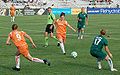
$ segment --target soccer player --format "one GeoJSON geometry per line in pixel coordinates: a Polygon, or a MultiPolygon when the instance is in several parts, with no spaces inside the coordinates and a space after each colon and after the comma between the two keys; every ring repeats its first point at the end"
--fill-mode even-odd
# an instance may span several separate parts
{"type": "Polygon", "coordinates": [[[10,8],[10,10],[11,22],[15,22],[15,15],[16,7],[15,9],[14,4],[12,4],[10,8]]]}
{"type": "Polygon", "coordinates": [[[85,12],[85,8],[83,7],[82,6],[81,11],[78,15],[77,17],[78,19],[77,18],[78,22],[77,26],[78,30],[78,39],[80,39],[80,35],[82,40],[83,38],[85,25],[88,25],[88,16],[85,12]]]}
{"type": "Polygon", "coordinates": [[[95,37],[91,47],[90,49],[90,53],[92,56],[97,58],[98,69],[101,70],[102,66],[101,65],[101,61],[104,59],[107,61],[110,67],[110,70],[113,71],[118,71],[114,68],[113,67],[113,63],[111,57],[112,59],[112,55],[108,47],[108,42],[106,38],[104,37],[106,33],[106,31],[102,29],[100,32],[100,35],[99,35],[95,37]],[[107,54],[102,51],[102,50],[103,46],[104,48],[107,53],[107,54]]]}
{"type": "Polygon", "coordinates": [[[54,29],[54,25],[53,24],[55,20],[55,16],[52,12],[52,8],[50,7],[48,7],[47,11],[48,9],[48,15],[47,24],[45,32],[45,46],[43,47],[47,47],[48,45],[48,34],[50,34],[50,37],[55,39],[56,40],[58,39],[54,36],[53,35],[54,29]]]}
{"type": "Polygon", "coordinates": [[[66,54],[64,46],[66,39],[66,28],[67,26],[71,29],[76,32],[76,30],[69,25],[65,19],[65,13],[62,12],[60,15],[60,18],[59,19],[55,21],[56,31],[56,35],[58,39],[60,42],[60,46],[62,51],[64,55],[66,54]]]}
{"type": "Polygon", "coordinates": [[[29,52],[28,46],[26,42],[24,37],[25,37],[30,40],[30,41],[32,44],[32,46],[36,48],[36,46],[33,41],[31,37],[26,33],[23,31],[19,31],[18,29],[18,25],[17,24],[13,24],[12,27],[12,31],[9,33],[8,38],[6,42],[7,45],[10,45],[10,40],[12,40],[12,41],[17,48],[18,50],[16,53],[15,59],[16,63],[16,66],[12,68],[14,69],[12,70],[20,71],[20,56],[21,54],[27,59],[34,62],[43,63],[48,64],[46,65],[50,66],[50,62],[49,62],[46,60],[44,60],[32,57],[29,52]]]}

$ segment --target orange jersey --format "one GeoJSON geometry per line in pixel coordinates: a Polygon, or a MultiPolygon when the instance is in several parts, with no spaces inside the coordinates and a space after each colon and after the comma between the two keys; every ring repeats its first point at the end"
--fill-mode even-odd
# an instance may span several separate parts
{"type": "Polygon", "coordinates": [[[65,21],[61,21],[59,18],[56,22],[56,33],[58,33],[65,34],[66,32],[66,28],[68,24],[67,21],[63,20],[65,21]]]}
{"type": "Polygon", "coordinates": [[[14,6],[11,6],[10,8],[10,12],[11,16],[14,16],[15,12],[15,10],[16,10],[14,6]]]}
{"type": "Polygon", "coordinates": [[[17,47],[22,46],[26,44],[27,44],[24,38],[24,36],[26,33],[22,31],[19,31],[15,30],[11,32],[10,33],[9,35],[12,40],[12,41],[15,45],[17,47]]]}

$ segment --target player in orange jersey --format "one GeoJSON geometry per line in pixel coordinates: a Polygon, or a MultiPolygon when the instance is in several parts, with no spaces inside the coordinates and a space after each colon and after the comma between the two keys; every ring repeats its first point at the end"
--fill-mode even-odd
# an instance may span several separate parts
{"type": "Polygon", "coordinates": [[[11,22],[14,22],[15,20],[15,13],[16,9],[13,3],[10,8],[10,10],[11,22]]]}
{"type": "Polygon", "coordinates": [[[46,60],[44,60],[32,57],[29,52],[28,46],[26,42],[24,37],[28,38],[32,44],[33,47],[36,48],[36,46],[33,41],[31,37],[23,31],[19,31],[18,28],[17,24],[13,24],[12,26],[12,30],[8,36],[8,38],[6,42],[7,45],[10,45],[10,40],[12,40],[12,41],[17,48],[18,50],[16,53],[15,59],[16,63],[16,66],[12,69],[15,70],[20,71],[20,54],[21,54],[27,59],[34,62],[44,63],[48,65],[49,66],[50,66],[50,62],[49,62],[46,60]]]}
{"type": "Polygon", "coordinates": [[[66,54],[64,46],[66,38],[66,28],[67,26],[75,32],[76,32],[76,30],[68,24],[66,20],[65,19],[65,13],[62,12],[60,15],[60,19],[59,19],[55,21],[56,31],[56,35],[58,39],[60,42],[60,46],[62,51],[64,55],[66,54]]]}

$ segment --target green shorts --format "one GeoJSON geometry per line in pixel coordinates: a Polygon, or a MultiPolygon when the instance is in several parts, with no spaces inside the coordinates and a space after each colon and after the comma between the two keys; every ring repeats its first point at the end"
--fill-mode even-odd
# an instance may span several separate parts
{"type": "Polygon", "coordinates": [[[85,25],[79,24],[78,23],[77,28],[80,29],[85,28],[85,25]]]}
{"type": "Polygon", "coordinates": [[[108,55],[102,51],[91,50],[90,53],[92,56],[102,60],[106,58],[105,57],[108,55]]]}

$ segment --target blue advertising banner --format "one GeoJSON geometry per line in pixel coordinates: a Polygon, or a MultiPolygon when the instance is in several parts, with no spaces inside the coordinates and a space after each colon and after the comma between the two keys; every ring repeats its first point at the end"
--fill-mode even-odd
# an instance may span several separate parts
{"type": "Polygon", "coordinates": [[[88,14],[120,14],[120,8],[88,8],[87,11],[88,14]]]}
{"type": "Polygon", "coordinates": [[[71,8],[52,8],[53,15],[54,14],[61,14],[59,13],[64,12],[66,14],[71,14],[71,8]]]}

